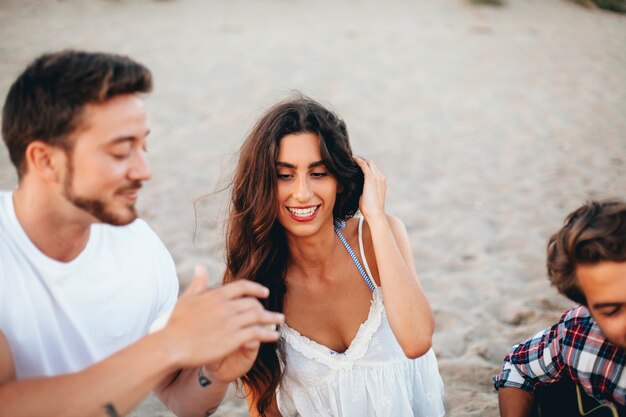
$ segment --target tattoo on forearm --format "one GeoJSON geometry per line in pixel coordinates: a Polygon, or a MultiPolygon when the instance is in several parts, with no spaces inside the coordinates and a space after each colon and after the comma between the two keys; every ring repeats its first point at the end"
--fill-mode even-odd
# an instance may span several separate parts
{"type": "Polygon", "coordinates": [[[109,403],[104,406],[104,408],[106,413],[108,417],[120,417],[113,404],[111,403],[109,403]]]}

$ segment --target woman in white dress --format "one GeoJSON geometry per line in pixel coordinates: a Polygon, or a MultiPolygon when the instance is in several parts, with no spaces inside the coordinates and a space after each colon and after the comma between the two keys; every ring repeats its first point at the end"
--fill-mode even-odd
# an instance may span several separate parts
{"type": "Polygon", "coordinates": [[[286,324],[280,328],[281,337],[278,343],[262,345],[254,365],[242,380],[252,416],[396,417],[401,416],[437,417],[443,415],[443,386],[431,346],[434,324],[432,312],[417,275],[405,226],[398,218],[385,213],[386,180],[374,163],[352,155],[345,123],[334,113],[307,97],[299,96],[273,106],[259,119],[244,142],[232,186],[230,212],[227,234],[227,268],[225,280],[250,279],[267,286],[271,291],[264,307],[285,313],[286,324]],[[362,216],[354,217],[358,209],[362,216]]]}

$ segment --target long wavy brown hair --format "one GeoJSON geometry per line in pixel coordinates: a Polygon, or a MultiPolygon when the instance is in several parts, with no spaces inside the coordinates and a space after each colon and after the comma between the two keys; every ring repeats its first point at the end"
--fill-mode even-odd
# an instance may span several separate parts
{"type": "MultiPolygon", "coordinates": [[[[255,124],[240,149],[240,155],[231,188],[230,210],[226,233],[227,265],[224,282],[229,282],[239,279],[250,279],[270,288],[270,296],[263,302],[266,309],[282,313],[284,295],[288,289],[285,284],[286,267],[289,254],[283,229],[277,220],[276,186],[277,178],[276,163],[281,139],[288,134],[313,133],[319,136],[321,156],[326,167],[342,187],[342,192],[338,193],[333,213],[336,218],[347,220],[356,213],[363,186],[363,173],[353,160],[346,124],[336,114],[306,96],[300,95],[272,106],[255,124]]],[[[280,353],[277,343],[264,343],[261,347],[257,358],[252,368],[242,379],[249,392],[258,397],[257,408],[260,415],[265,416],[282,376],[279,360],[280,353]]]]}

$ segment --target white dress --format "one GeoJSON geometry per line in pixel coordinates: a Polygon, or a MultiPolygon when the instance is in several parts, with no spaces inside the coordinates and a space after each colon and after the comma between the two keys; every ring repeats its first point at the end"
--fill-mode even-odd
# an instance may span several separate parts
{"type": "MultiPolygon", "coordinates": [[[[415,360],[407,359],[388,324],[382,297],[382,290],[370,281],[374,289],[372,303],[367,320],[360,327],[353,341],[345,352],[339,353],[313,341],[286,325],[281,326],[280,348],[282,352],[283,380],[277,390],[277,403],[282,417],[403,417],[407,416],[436,417],[445,415],[443,403],[443,383],[439,374],[436,358],[432,350],[415,360]]],[[[363,251],[361,217],[358,231],[361,256],[369,278],[371,274],[363,251]]],[[[352,256],[358,269],[363,270],[355,256],[352,256]]],[[[343,241],[341,234],[336,227],[337,233],[343,241]]],[[[344,246],[349,247],[345,241],[344,246]]]]}

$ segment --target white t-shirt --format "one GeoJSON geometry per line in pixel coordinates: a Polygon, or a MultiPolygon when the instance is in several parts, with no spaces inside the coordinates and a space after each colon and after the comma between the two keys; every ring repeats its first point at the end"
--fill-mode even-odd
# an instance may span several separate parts
{"type": "Polygon", "coordinates": [[[79,371],[127,346],[144,336],[157,318],[172,313],[178,294],[178,282],[172,258],[160,240],[144,221],[138,220],[127,226],[119,227],[101,224],[92,225],[88,243],[80,255],[66,264],[49,258],[32,243],[16,218],[11,192],[0,192],[0,329],[7,337],[14,359],[18,379],[39,376],[50,376],[79,371]]]}

